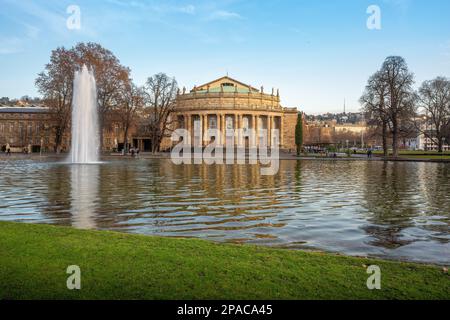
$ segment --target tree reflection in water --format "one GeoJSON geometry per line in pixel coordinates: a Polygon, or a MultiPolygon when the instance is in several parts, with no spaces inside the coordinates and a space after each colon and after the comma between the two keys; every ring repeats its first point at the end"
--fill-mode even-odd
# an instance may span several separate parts
{"type": "Polygon", "coordinates": [[[99,165],[70,165],[58,163],[20,163],[10,169],[7,175],[0,175],[0,183],[3,187],[0,197],[0,220],[23,220],[75,226],[81,228],[95,228],[164,236],[204,238],[217,241],[253,243],[280,247],[318,249],[357,255],[368,255],[445,263],[450,261],[450,169],[446,164],[400,162],[319,160],[311,161],[281,161],[278,175],[261,177],[259,165],[174,165],[168,159],[113,160],[99,165]]]}

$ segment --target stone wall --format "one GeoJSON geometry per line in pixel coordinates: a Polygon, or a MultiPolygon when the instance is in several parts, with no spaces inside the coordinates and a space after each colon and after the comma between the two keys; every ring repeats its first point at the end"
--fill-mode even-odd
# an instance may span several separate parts
{"type": "Polygon", "coordinates": [[[295,139],[295,129],[297,121],[298,113],[299,112],[295,109],[290,109],[292,110],[286,110],[284,111],[283,122],[283,143],[282,148],[286,150],[292,150],[290,151],[296,150],[295,139]]]}

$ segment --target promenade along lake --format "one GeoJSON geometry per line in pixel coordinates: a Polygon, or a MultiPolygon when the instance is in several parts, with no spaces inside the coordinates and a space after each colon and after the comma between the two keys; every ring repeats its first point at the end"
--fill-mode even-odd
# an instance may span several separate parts
{"type": "Polygon", "coordinates": [[[194,237],[223,242],[246,243],[287,248],[329,251],[352,255],[367,256],[441,264],[450,264],[450,164],[431,163],[366,161],[337,161],[289,160],[281,161],[278,175],[261,177],[258,165],[174,165],[169,159],[110,160],[94,165],[72,165],[59,162],[20,160],[10,161],[0,160],[0,220],[42,223],[161,236],[194,237]]]}

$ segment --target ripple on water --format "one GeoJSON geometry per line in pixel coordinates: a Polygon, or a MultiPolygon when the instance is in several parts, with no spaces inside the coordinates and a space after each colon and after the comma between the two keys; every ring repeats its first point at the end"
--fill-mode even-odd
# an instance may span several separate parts
{"type": "Polygon", "coordinates": [[[280,247],[332,251],[355,255],[363,255],[446,264],[450,264],[450,165],[430,163],[401,163],[326,161],[280,161],[280,172],[274,176],[260,176],[258,165],[238,166],[174,165],[168,160],[156,160],[130,161],[115,160],[97,165],[77,166],[48,161],[35,162],[26,160],[14,161],[0,161],[4,174],[0,175],[0,219],[5,220],[60,224],[84,228],[108,229],[127,232],[179,237],[196,237],[226,242],[253,243],[280,247]]]}

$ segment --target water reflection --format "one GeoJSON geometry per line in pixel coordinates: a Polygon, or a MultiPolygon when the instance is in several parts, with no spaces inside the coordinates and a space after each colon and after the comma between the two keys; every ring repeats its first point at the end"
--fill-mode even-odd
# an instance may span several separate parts
{"type": "Polygon", "coordinates": [[[99,194],[99,165],[70,165],[71,177],[71,202],[72,226],[84,229],[92,229],[96,227],[95,218],[97,203],[96,205],[99,194]]]}
{"type": "Polygon", "coordinates": [[[131,161],[113,161],[100,165],[74,166],[55,163],[21,163],[16,166],[21,170],[10,169],[8,176],[0,175],[0,219],[33,221],[75,226],[81,228],[93,228],[176,237],[199,237],[218,241],[251,243],[292,248],[320,249],[356,255],[366,255],[440,263],[450,263],[450,165],[429,163],[398,163],[339,161],[281,161],[278,175],[261,177],[259,165],[173,165],[169,160],[135,160],[131,161]]]}

